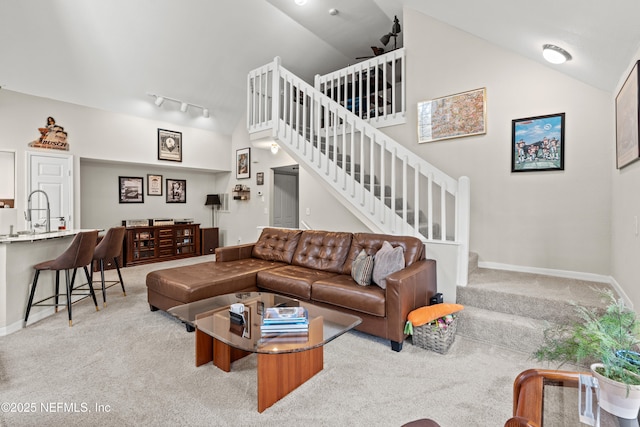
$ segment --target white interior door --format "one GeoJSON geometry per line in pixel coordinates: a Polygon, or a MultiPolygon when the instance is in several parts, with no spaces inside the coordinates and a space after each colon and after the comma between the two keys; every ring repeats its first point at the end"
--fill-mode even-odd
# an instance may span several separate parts
{"type": "MultiPolygon", "coordinates": [[[[51,231],[57,230],[63,217],[67,228],[73,228],[73,187],[72,183],[73,171],[73,155],[27,152],[28,177],[27,196],[35,190],[43,190],[47,195],[49,200],[51,223],[51,231]]],[[[32,211],[32,224],[44,224],[46,217],[46,197],[41,193],[35,193],[32,197],[31,205],[32,209],[44,209],[32,211]]],[[[39,231],[44,231],[44,227],[40,227],[39,231]]]]}
{"type": "Polygon", "coordinates": [[[298,175],[283,174],[276,171],[274,173],[274,205],[273,226],[277,227],[298,228],[298,175]]]}

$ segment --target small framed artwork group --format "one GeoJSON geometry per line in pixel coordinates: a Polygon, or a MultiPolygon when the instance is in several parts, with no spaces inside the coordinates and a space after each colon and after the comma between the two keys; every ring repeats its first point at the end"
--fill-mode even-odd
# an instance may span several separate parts
{"type": "Polygon", "coordinates": [[[512,120],[511,172],[549,171],[558,170],[564,170],[565,140],[564,136],[565,122],[565,113],[553,114],[512,120]]]}
{"type": "MultiPolygon", "coordinates": [[[[144,203],[144,177],[135,177],[119,176],[119,203],[144,203]]],[[[186,203],[187,182],[183,179],[165,179],[166,189],[166,203],[186,203]]],[[[162,175],[147,174],[147,195],[152,196],[162,196],[163,192],[162,179],[162,175]]]]}

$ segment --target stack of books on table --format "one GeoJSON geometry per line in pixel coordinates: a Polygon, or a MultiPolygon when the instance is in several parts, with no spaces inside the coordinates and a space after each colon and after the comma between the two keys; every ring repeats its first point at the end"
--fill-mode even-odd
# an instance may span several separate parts
{"type": "Polygon", "coordinates": [[[263,318],[263,322],[261,328],[261,334],[262,338],[275,339],[282,341],[298,342],[307,340],[309,327],[307,308],[301,307],[271,307],[266,309],[263,318]]]}

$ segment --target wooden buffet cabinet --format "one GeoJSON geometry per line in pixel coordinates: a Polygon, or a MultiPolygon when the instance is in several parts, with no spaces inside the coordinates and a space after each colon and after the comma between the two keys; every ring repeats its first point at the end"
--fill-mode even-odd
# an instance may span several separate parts
{"type": "Polygon", "coordinates": [[[125,266],[130,266],[196,256],[200,256],[200,233],[199,224],[180,224],[176,225],[142,226],[127,227],[126,231],[124,247],[125,266]]]}

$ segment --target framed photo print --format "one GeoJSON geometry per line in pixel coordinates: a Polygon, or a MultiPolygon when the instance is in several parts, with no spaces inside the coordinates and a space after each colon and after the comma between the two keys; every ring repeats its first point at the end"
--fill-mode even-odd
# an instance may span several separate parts
{"type": "Polygon", "coordinates": [[[264,172],[258,172],[256,175],[256,184],[259,185],[264,185],[264,172]]]}
{"type": "Polygon", "coordinates": [[[250,148],[246,148],[242,149],[236,150],[236,178],[241,179],[250,178],[250,148]]]}
{"type": "Polygon", "coordinates": [[[512,120],[511,172],[520,172],[564,170],[565,140],[564,136],[565,122],[565,113],[555,114],[512,120]]]}
{"type": "Polygon", "coordinates": [[[639,99],[638,97],[640,84],[638,68],[640,61],[638,61],[632,69],[616,98],[616,167],[620,169],[634,162],[640,158],[639,127],[639,99]]]}
{"type": "Polygon", "coordinates": [[[186,180],[172,179],[166,179],[166,203],[186,203],[186,180]]]}
{"type": "Polygon", "coordinates": [[[143,181],[143,177],[127,177],[119,176],[119,203],[144,203],[143,181]]]}
{"type": "Polygon", "coordinates": [[[163,129],[158,129],[158,160],[165,160],[181,162],[182,160],[182,133],[163,129]]]}
{"type": "Polygon", "coordinates": [[[147,195],[156,196],[162,196],[163,192],[162,187],[162,175],[158,175],[148,174],[147,177],[147,195]]]}

